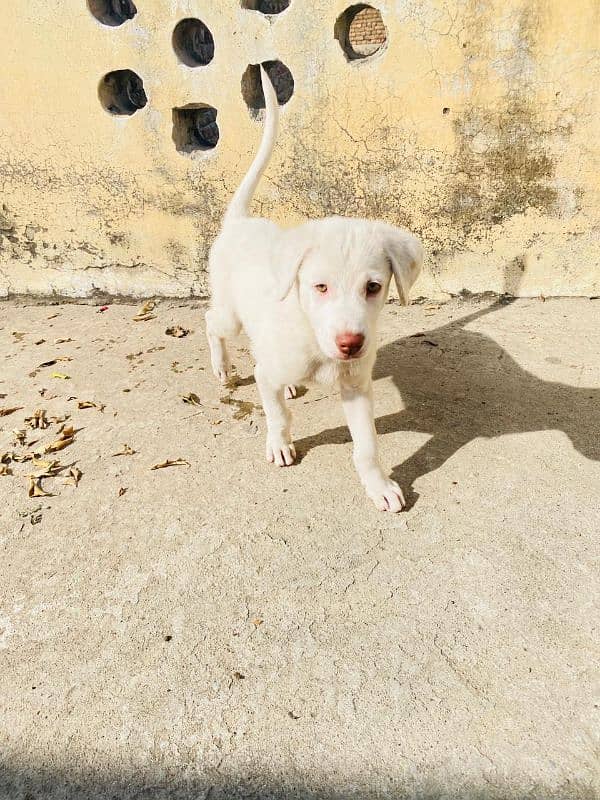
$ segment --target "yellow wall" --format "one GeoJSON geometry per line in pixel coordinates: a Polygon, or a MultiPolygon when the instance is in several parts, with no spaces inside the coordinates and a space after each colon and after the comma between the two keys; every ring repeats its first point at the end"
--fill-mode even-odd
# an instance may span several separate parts
{"type": "Polygon", "coordinates": [[[335,20],[350,3],[339,0],[292,0],[289,9],[272,18],[241,8],[239,0],[137,0],[138,16],[119,27],[105,27],[92,17],[84,0],[4,2],[0,31],[0,294],[33,292],[84,296],[98,290],[129,295],[205,293],[206,252],[216,232],[223,207],[251,159],[261,135],[261,124],[251,118],[240,93],[240,79],[248,64],[279,57],[291,70],[297,88],[282,114],[282,128],[276,154],[259,191],[255,209],[284,223],[335,213],[379,217],[411,228],[422,236],[429,257],[417,294],[490,290],[553,295],[600,294],[598,231],[599,139],[598,113],[600,5],[596,0],[377,0],[389,35],[387,46],[370,59],[348,62],[333,35],[335,20]],[[200,101],[217,107],[221,137],[216,150],[182,156],[172,142],[172,107],[200,101]],[[96,92],[100,78],[111,69],[130,68],[142,76],[150,104],[132,117],[113,117],[101,108],[96,92]],[[211,65],[194,69],[179,64],[170,43],[175,22],[190,15],[201,18],[213,32],[217,50],[211,65]]]}

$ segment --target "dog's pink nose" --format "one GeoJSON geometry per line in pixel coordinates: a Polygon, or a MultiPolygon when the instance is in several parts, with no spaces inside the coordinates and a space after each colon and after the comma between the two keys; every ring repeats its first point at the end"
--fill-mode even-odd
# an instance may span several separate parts
{"type": "Polygon", "coordinates": [[[347,332],[338,335],[336,338],[336,344],[340,352],[345,356],[354,356],[360,351],[364,343],[364,335],[357,333],[351,333],[347,332]]]}

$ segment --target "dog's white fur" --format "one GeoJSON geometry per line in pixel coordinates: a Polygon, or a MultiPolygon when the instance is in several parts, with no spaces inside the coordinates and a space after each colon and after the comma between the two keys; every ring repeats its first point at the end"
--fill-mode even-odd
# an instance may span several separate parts
{"type": "Polygon", "coordinates": [[[380,510],[400,511],[405,503],[400,487],[383,472],[379,462],[373,412],[371,371],[376,357],[376,322],[387,295],[393,273],[401,301],[407,305],[409,291],[420,270],[423,255],[420,243],[411,233],[381,222],[335,217],[307,223],[287,231],[265,219],[249,217],[248,206],[273,150],[278,124],[278,102],[270,80],[261,66],[261,75],[266,104],[265,130],[260,148],[250,169],[230,203],[220,233],[211,250],[209,263],[212,300],[206,319],[213,371],[225,384],[231,375],[225,340],[236,335],[242,326],[250,339],[256,363],[255,375],[267,421],[267,459],[282,467],[292,464],[296,455],[290,432],[290,414],[284,399],[295,396],[294,384],[314,381],[328,383],[339,382],[343,406],[354,443],[354,463],[368,495],[380,510]],[[345,334],[363,334],[364,343],[356,358],[340,351],[335,338],[345,334]]]}

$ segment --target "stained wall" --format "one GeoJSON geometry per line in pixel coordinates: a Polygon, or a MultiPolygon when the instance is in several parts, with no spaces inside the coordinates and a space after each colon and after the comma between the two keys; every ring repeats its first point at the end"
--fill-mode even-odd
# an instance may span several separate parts
{"type": "MultiPolygon", "coordinates": [[[[334,213],[379,218],[414,229],[424,240],[428,260],[416,294],[499,291],[536,295],[588,295],[600,293],[598,232],[599,140],[598,110],[600,5],[593,0],[418,0],[372,0],[385,25],[386,43],[369,56],[357,59],[343,49],[345,0],[247,0],[247,9],[237,0],[137,0],[137,15],[120,25],[102,24],[84,0],[30,0],[3,7],[0,31],[0,295],[25,293],[88,296],[97,291],[128,295],[203,295],[206,291],[206,256],[224,207],[253,156],[261,135],[260,113],[245,104],[253,95],[251,64],[279,59],[293,77],[293,95],[283,107],[277,151],[257,196],[255,210],[286,224],[334,213]],[[109,113],[99,99],[99,86],[106,73],[127,69],[141,78],[148,103],[131,115],[109,113]],[[183,64],[172,46],[175,24],[186,18],[200,19],[212,36],[215,54],[206,65],[183,64]],[[211,146],[186,145],[190,120],[201,110],[197,127],[211,146]]],[[[284,92],[288,73],[280,72],[284,92]]]]}

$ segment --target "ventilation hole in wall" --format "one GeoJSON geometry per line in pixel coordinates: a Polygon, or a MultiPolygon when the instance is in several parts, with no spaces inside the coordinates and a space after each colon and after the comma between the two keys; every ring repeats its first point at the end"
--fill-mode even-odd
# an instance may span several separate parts
{"type": "Polygon", "coordinates": [[[87,0],[88,8],[92,15],[98,20],[105,25],[112,26],[118,26],[133,18],[137,14],[137,9],[132,0],[87,0]]]}
{"type": "Polygon", "coordinates": [[[114,115],[132,115],[137,111],[145,107],[147,103],[147,99],[142,80],[136,73],[128,69],[111,71],[105,75],[100,82],[98,89],[98,95],[101,103],[105,110],[114,115]]]}
{"type": "Polygon", "coordinates": [[[205,66],[212,61],[215,48],[212,34],[206,25],[197,18],[187,18],[179,22],[174,29],[172,39],[172,44],[175,52],[181,62],[190,67],[205,66]]]}
{"type": "Polygon", "coordinates": [[[206,151],[215,148],[218,142],[220,134],[216,120],[218,111],[212,106],[201,103],[193,103],[182,107],[173,108],[173,140],[178,151],[184,153],[191,153],[197,151],[206,151]]]}
{"type": "MultiPolygon", "coordinates": [[[[262,87],[260,65],[249,65],[242,76],[241,85],[242,96],[255,120],[259,115],[261,110],[265,108],[265,100],[262,87]]],[[[294,87],[294,79],[289,69],[280,60],[262,61],[262,65],[266,70],[268,75],[272,82],[275,89],[279,105],[285,105],[293,95],[294,87]]]]}
{"type": "Polygon", "coordinates": [[[242,7],[246,9],[258,11],[266,15],[273,15],[281,13],[288,8],[290,4],[290,0],[242,0],[242,7]]]}
{"type": "Polygon", "coordinates": [[[371,6],[361,3],[350,7],[337,19],[334,30],[334,36],[339,42],[348,60],[364,59],[380,51],[387,41],[387,33],[380,11],[371,6]]]}

